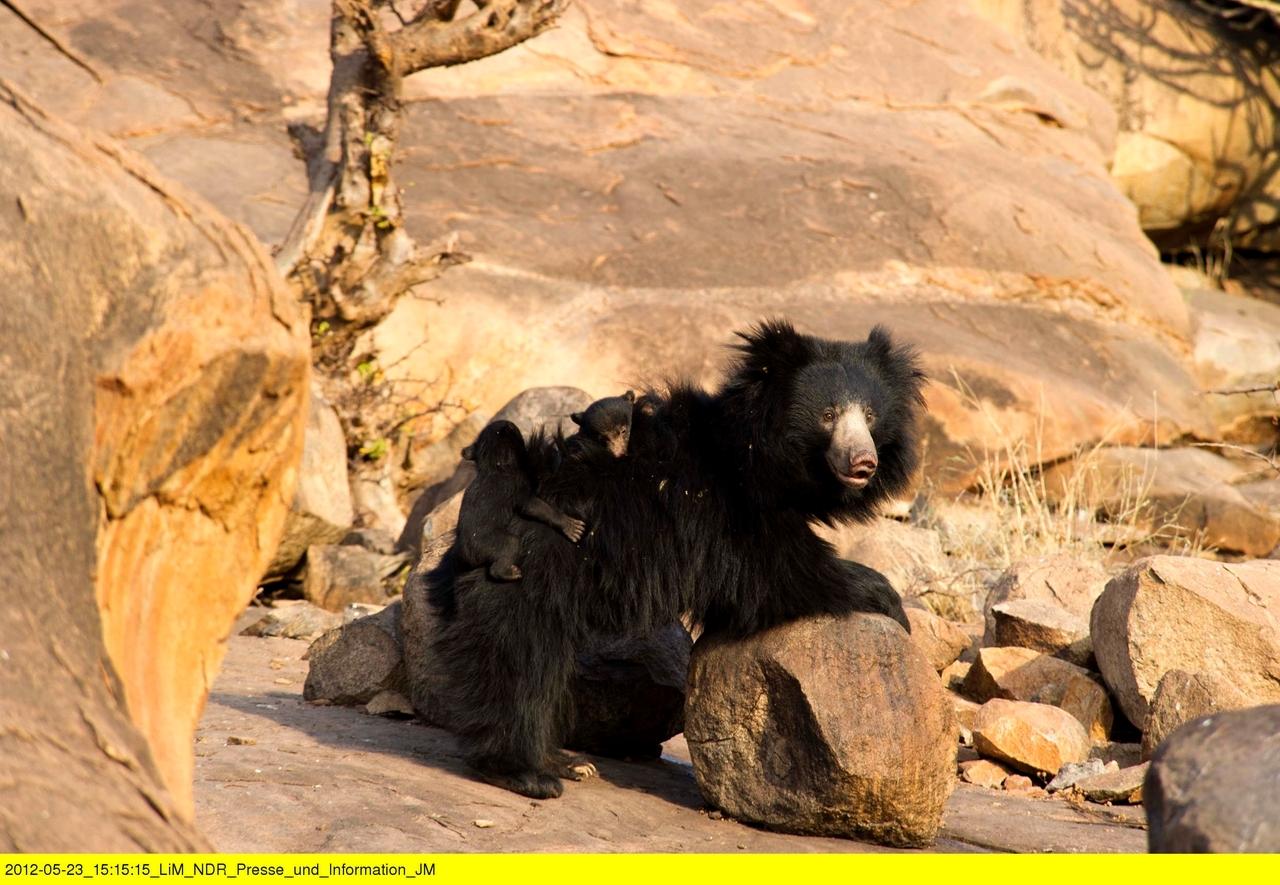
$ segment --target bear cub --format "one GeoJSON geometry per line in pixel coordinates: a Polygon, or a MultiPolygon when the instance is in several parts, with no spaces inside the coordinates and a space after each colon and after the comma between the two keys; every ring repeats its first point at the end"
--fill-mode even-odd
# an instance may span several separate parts
{"type": "Polygon", "coordinates": [[[521,523],[524,519],[535,520],[558,530],[576,544],[583,536],[586,524],[565,514],[537,496],[534,485],[534,472],[524,438],[517,426],[509,421],[497,421],[485,426],[473,444],[462,449],[462,457],[475,463],[477,474],[464,493],[456,533],[461,557],[473,567],[486,567],[489,575],[496,581],[519,581],[523,575],[516,560],[520,552],[521,523]]]}
{"type": "Polygon", "coordinates": [[[594,402],[584,411],[571,414],[570,418],[581,430],[570,439],[588,440],[601,444],[616,458],[624,457],[628,452],[635,402],[635,392],[628,390],[624,395],[600,399],[594,402]]]}

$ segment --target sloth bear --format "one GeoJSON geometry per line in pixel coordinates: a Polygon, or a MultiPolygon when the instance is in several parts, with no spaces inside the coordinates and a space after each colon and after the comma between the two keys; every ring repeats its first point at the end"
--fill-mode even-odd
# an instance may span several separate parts
{"type": "Polygon", "coordinates": [[[460,556],[471,566],[486,567],[491,578],[498,581],[519,581],[523,575],[517,563],[520,554],[521,530],[526,520],[536,520],[558,529],[571,541],[579,542],[585,529],[584,523],[561,512],[535,494],[536,470],[518,426],[509,421],[495,421],[484,427],[474,443],[461,450],[462,459],[475,462],[477,474],[464,493],[456,533],[460,556]]]}
{"type": "MultiPolygon", "coordinates": [[[[885,614],[910,630],[897,593],[876,570],[840,559],[811,529],[812,521],[868,520],[882,501],[905,489],[918,462],[918,425],[924,379],[913,350],[894,344],[885,328],[875,327],[864,342],[838,342],[802,335],[785,321],[767,321],[742,334],[738,361],[718,393],[679,383],[664,394],[648,393],[635,404],[627,458],[615,458],[604,445],[569,447],[557,469],[538,478],[538,495],[591,527],[577,546],[541,523],[524,523],[521,541],[524,578],[517,593],[491,580],[483,568],[470,568],[455,545],[423,580],[441,624],[435,642],[454,728],[470,766],[488,782],[536,799],[562,795],[561,777],[576,778],[573,760],[557,748],[572,715],[567,694],[577,647],[589,631],[638,636],[688,615],[709,631],[743,636],[804,615],[865,611],[885,614]]],[[[535,435],[530,451],[563,450],[563,439],[535,435]]]]}
{"type": "Polygon", "coordinates": [[[571,438],[596,442],[606,446],[614,457],[622,457],[627,454],[635,400],[635,392],[629,390],[621,396],[603,398],[592,403],[583,411],[572,413],[569,418],[581,429],[571,438]]]}

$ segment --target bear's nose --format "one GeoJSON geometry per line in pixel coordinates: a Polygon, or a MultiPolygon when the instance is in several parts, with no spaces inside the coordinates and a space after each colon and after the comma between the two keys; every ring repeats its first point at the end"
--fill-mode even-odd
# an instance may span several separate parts
{"type": "Polygon", "coordinates": [[[863,451],[851,457],[850,462],[848,476],[853,479],[863,481],[870,481],[878,466],[878,460],[872,452],[863,451]]]}

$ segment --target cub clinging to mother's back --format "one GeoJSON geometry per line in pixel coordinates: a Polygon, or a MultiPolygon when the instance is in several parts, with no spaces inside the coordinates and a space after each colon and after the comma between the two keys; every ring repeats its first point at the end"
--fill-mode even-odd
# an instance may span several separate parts
{"type": "Polygon", "coordinates": [[[462,458],[475,462],[477,474],[464,493],[457,526],[457,543],[463,559],[473,567],[486,567],[491,578],[498,581],[520,581],[522,573],[517,562],[520,551],[521,524],[524,519],[535,520],[560,530],[566,538],[575,543],[581,539],[585,526],[582,521],[568,516],[535,494],[535,473],[522,433],[513,422],[501,420],[487,425],[472,444],[462,450],[462,458]]]}

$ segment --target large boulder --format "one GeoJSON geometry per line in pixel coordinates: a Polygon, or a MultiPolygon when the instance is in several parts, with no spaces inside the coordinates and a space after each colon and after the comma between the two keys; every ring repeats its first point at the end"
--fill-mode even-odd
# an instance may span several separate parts
{"type": "Polygon", "coordinates": [[[1260,561],[1230,564],[1183,557],[1156,556],[1138,562],[1109,583],[1095,605],[1090,624],[1096,664],[1130,722],[1144,723],[1159,680],[1171,670],[1210,674],[1233,684],[1252,704],[1280,701],[1280,562],[1260,561]]]}
{"type": "Polygon", "coordinates": [[[4,440],[0,546],[0,618],[6,618],[0,680],[0,850],[185,851],[202,844],[181,821],[192,815],[193,733],[237,615],[247,604],[280,536],[302,446],[309,370],[307,323],[252,236],[118,144],[69,129],[5,83],[0,83],[0,331],[4,380],[0,394],[0,435],[4,440]]]}
{"type": "Polygon", "coordinates": [[[927,845],[938,833],[943,805],[953,786],[956,748],[956,719],[934,670],[897,624],[876,614],[805,619],[736,641],[704,635],[695,646],[690,668],[685,734],[699,787],[708,802],[741,820],[784,831],[868,838],[893,845],[927,845]]]}
{"type": "Polygon", "coordinates": [[[303,693],[305,699],[345,705],[366,704],[384,692],[408,693],[401,635],[402,605],[392,604],[375,613],[329,631],[313,642],[307,652],[309,667],[303,693]]]}
{"type": "Polygon", "coordinates": [[[1153,756],[1142,791],[1147,812],[1149,847],[1152,852],[1199,853],[1280,852],[1280,755],[1280,704],[1220,713],[1192,721],[1175,732],[1153,756]]]}

